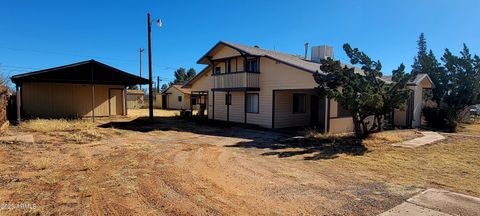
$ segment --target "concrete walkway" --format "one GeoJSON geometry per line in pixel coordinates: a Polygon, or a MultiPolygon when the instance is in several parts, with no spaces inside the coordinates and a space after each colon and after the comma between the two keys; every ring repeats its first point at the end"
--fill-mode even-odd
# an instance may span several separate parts
{"type": "Polygon", "coordinates": [[[32,144],[34,143],[34,139],[33,135],[29,134],[19,134],[21,135],[7,136],[0,136],[0,143],[9,144],[14,144],[21,143],[28,144],[32,144]]]}
{"type": "Polygon", "coordinates": [[[421,137],[406,141],[400,143],[392,144],[395,146],[402,147],[413,148],[429,144],[437,142],[446,138],[442,135],[436,132],[428,131],[423,131],[421,132],[423,136],[421,137]]]}
{"type": "Polygon", "coordinates": [[[403,215],[418,216],[449,216],[456,215],[469,216],[480,215],[480,198],[470,196],[438,189],[429,189],[409,199],[405,202],[379,215],[380,216],[399,216],[403,215]]]}

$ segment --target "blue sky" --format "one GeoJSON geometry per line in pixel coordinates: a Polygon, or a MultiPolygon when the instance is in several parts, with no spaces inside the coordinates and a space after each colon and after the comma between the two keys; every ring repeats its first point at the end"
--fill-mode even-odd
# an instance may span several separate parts
{"type": "MultiPolygon", "coordinates": [[[[154,76],[160,76],[164,82],[172,81],[174,69],[180,67],[193,67],[199,71],[204,66],[195,64],[197,60],[217,42],[221,40],[249,45],[258,45],[263,48],[295,54],[303,54],[305,41],[315,45],[327,44],[334,47],[335,57],[342,60],[347,59],[341,47],[347,42],[369,54],[372,58],[381,60],[386,74],[403,62],[409,67],[416,52],[416,41],[421,31],[426,34],[429,46],[439,58],[445,47],[457,52],[461,49],[462,43],[467,43],[473,53],[477,53],[480,47],[480,31],[477,14],[480,7],[480,0],[404,0],[400,1],[372,0],[326,0],[306,1],[296,0],[257,1],[251,0],[235,1],[225,0],[179,1],[138,0],[134,1],[50,0],[14,0],[16,1],[0,1],[0,70],[10,76],[16,74],[91,59],[95,59],[131,73],[138,74],[139,62],[138,48],[147,48],[146,13],[151,12],[153,17],[162,19],[164,24],[162,28],[153,28],[153,50],[154,76]]],[[[144,75],[148,64],[144,61],[144,75]]]]}

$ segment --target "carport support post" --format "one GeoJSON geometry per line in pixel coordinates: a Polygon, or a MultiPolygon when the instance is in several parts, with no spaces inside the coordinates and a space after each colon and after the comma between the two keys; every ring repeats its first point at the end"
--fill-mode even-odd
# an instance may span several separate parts
{"type": "Polygon", "coordinates": [[[16,87],[16,103],[17,119],[17,123],[20,123],[21,121],[21,88],[19,84],[17,84],[16,87]]]}
{"type": "Polygon", "coordinates": [[[124,107],[123,105],[124,109],[124,114],[125,116],[128,115],[128,110],[127,97],[127,93],[126,86],[124,86],[123,89],[123,93],[124,107]]]}
{"type": "Polygon", "coordinates": [[[95,110],[94,112],[95,106],[95,89],[93,77],[94,69],[93,70],[93,66],[92,64],[91,71],[91,82],[92,98],[92,121],[95,121],[95,110]]]}

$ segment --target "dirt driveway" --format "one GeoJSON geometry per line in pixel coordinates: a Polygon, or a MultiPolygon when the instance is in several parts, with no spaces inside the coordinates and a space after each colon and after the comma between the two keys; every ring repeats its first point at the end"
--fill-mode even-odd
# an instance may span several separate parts
{"type": "MultiPolygon", "coordinates": [[[[340,158],[361,158],[372,150],[365,147],[344,148],[340,146],[321,147],[309,145],[298,145],[299,141],[275,132],[254,130],[237,127],[228,128],[204,126],[172,117],[163,117],[153,124],[146,124],[142,121],[121,120],[117,122],[104,124],[96,130],[106,136],[100,140],[85,144],[77,144],[63,141],[58,135],[47,133],[33,132],[36,144],[0,144],[0,203],[25,204],[35,204],[35,209],[0,209],[0,214],[37,213],[43,214],[102,215],[108,214],[121,215],[307,215],[374,215],[394,207],[421,190],[424,185],[403,181],[389,181],[392,175],[365,168],[359,169],[354,159],[335,162],[340,158]]],[[[28,133],[20,129],[13,128],[14,133],[28,133]]],[[[478,190],[474,189],[469,192],[475,194],[478,190]]]]}

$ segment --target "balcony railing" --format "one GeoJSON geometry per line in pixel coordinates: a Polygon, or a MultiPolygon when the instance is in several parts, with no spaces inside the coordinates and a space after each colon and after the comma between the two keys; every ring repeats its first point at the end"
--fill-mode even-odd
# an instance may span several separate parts
{"type": "Polygon", "coordinates": [[[234,73],[229,73],[215,74],[214,77],[214,88],[217,89],[258,89],[259,87],[259,72],[232,72],[234,73]]]}

